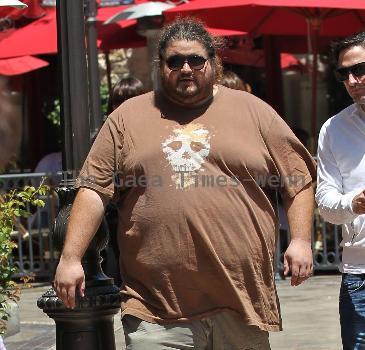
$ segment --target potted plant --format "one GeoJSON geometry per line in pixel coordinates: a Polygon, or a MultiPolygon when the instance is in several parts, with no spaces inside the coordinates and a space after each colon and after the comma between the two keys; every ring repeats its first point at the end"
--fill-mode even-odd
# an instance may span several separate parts
{"type": "MultiPolygon", "coordinates": [[[[19,218],[25,218],[31,215],[29,208],[34,207],[43,207],[45,203],[41,198],[49,191],[49,187],[44,184],[44,178],[38,188],[31,186],[26,186],[21,190],[13,190],[6,194],[0,197],[0,349],[2,341],[1,336],[7,331],[7,322],[10,316],[10,304],[19,302],[20,295],[20,287],[13,279],[14,275],[18,270],[11,262],[11,257],[13,249],[17,247],[16,243],[10,237],[19,218]]],[[[26,285],[29,281],[29,276],[22,279],[26,285]]]]}

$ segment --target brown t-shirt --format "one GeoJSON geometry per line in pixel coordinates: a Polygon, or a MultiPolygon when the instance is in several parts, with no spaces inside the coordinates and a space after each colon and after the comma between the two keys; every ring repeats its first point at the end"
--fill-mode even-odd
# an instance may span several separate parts
{"type": "Polygon", "coordinates": [[[278,225],[274,209],[266,190],[276,186],[283,196],[293,197],[314,178],[314,164],[310,155],[275,111],[265,103],[251,94],[220,87],[212,101],[197,109],[182,108],[174,105],[161,96],[150,93],[128,100],[110,115],[101,130],[87,158],[77,183],[77,187],[88,187],[117,200],[119,211],[118,237],[120,249],[120,263],[123,283],[122,292],[123,297],[122,314],[130,314],[150,322],[166,323],[199,318],[225,309],[238,312],[247,324],[259,326],[263,330],[274,331],[282,329],[273,271],[275,242],[278,225]]]}

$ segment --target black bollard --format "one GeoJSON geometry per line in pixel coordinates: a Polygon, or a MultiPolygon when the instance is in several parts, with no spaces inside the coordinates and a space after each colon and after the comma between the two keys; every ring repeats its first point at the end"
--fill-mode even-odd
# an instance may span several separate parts
{"type": "MultiPolygon", "coordinates": [[[[82,260],[82,264],[85,272],[85,297],[76,296],[76,307],[72,310],[66,308],[61,300],[57,296],[53,288],[49,289],[36,303],[40,309],[56,322],[56,350],[115,350],[114,322],[112,317],[120,311],[121,299],[118,287],[114,286],[114,281],[103,273],[101,266],[102,259],[99,252],[107,245],[107,233],[104,222],[99,229],[87,250],[82,260]]],[[[69,217],[76,191],[73,187],[73,180],[64,180],[57,190],[60,201],[60,210],[51,234],[55,246],[58,250],[62,249],[69,217]]]]}

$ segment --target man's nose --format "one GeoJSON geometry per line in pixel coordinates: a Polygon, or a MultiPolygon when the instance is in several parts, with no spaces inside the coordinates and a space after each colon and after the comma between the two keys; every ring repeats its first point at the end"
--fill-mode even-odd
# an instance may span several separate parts
{"type": "Polygon", "coordinates": [[[352,75],[354,74],[350,72],[349,74],[349,78],[348,79],[349,85],[352,85],[358,83],[359,79],[359,78],[354,75],[352,75]]]}
{"type": "Polygon", "coordinates": [[[184,64],[182,68],[181,69],[182,72],[191,72],[192,70],[188,63],[189,62],[184,62],[184,64]]]}

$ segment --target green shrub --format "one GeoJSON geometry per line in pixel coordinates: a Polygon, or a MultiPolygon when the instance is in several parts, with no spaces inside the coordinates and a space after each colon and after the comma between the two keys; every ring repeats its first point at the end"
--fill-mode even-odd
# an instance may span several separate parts
{"type": "MultiPolygon", "coordinates": [[[[13,231],[17,218],[26,218],[32,214],[26,209],[30,206],[43,207],[45,203],[39,197],[46,195],[50,188],[44,184],[44,178],[38,188],[31,186],[25,186],[23,190],[13,190],[9,193],[1,197],[0,206],[0,334],[4,334],[6,330],[6,323],[9,317],[8,308],[8,303],[11,301],[18,302],[20,295],[20,287],[13,279],[14,274],[17,272],[17,268],[11,264],[11,257],[13,249],[17,247],[16,243],[11,240],[11,234],[13,231]]],[[[29,281],[29,277],[24,277],[23,281],[26,285],[29,281]]]]}

